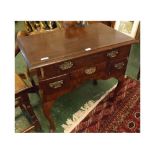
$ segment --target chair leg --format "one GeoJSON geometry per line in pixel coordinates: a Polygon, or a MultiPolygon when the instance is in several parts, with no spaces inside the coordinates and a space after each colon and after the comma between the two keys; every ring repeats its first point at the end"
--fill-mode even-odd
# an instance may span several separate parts
{"type": "Polygon", "coordinates": [[[39,121],[36,116],[34,112],[31,104],[30,103],[29,99],[28,94],[24,94],[23,96],[22,94],[22,104],[24,105],[25,109],[29,115],[30,117],[30,119],[33,125],[35,125],[35,127],[36,131],[41,130],[41,127],[39,121]]]}

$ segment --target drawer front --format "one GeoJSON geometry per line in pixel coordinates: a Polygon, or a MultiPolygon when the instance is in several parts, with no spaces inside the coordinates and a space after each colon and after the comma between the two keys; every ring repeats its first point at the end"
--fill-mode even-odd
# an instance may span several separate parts
{"type": "Polygon", "coordinates": [[[121,60],[112,61],[110,62],[109,67],[109,74],[113,76],[124,75],[125,75],[127,64],[128,60],[126,59],[119,59],[121,60]]]}
{"type": "Polygon", "coordinates": [[[123,46],[119,48],[114,49],[107,52],[106,55],[109,61],[110,60],[115,60],[119,59],[126,58],[129,56],[131,45],[127,45],[129,46],[123,46]]]}
{"type": "Polygon", "coordinates": [[[107,71],[107,65],[106,61],[103,63],[91,65],[88,65],[82,68],[72,72],[70,74],[71,79],[78,79],[78,78],[82,79],[80,78],[85,79],[89,79],[94,77],[94,78],[98,77],[96,76],[101,73],[106,75],[108,72],[107,73],[108,69],[107,71]]]}
{"type": "Polygon", "coordinates": [[[91,55],[87,56],[85,56],[75,59],[62,62],[40,68],[40,75],[41,79],[51,78],[51,77],[60,75],[69,73],[75,70],[80,69],[86,66],[89,66],[93,64],[97,64],[102,63],[106,61],[110,61],[128,57],[130,50],[130,45],[128,46],[124,46],[119,48],[106,51],[105,51],[91,55]]]}
{"type": "Polygon", "coordinates": [[[93,55],[89,56],[85,56],[80,58],[75,59],[66,61],[59,63],[47,66],[40,68],[39,73],[40,71],[39,76],[42,80],[43,79],[49,78],[55,76],[63,74],[66,74],[78,69],[82,68],[87,65],[88,66],[90,66],[92,64],[97,64],[95,63],[103,62],[105,60],[106,54],[106,53],[102,52],[104,53],[100,53],[93,55]]]}
{"type": "Polygon", "coordinates": [[[53,92],[58,91],[65,88],[69,86],[69,82],[70,78],[69,75],[65,74],[66,75],[63,75],[56,77],[45,80],[41,80],[39,83],[40,89],[44,91],[45,92],[47,93],[45,94],[49,94],[53,92]]]}

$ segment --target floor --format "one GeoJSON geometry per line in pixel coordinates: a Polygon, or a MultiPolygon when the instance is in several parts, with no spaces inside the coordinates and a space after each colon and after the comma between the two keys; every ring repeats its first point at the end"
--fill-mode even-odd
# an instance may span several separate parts
{"type": "Polygon", "coordinates": [[[113,89],[104,99],[103,99],[97,104],[93,110],[89,112],[83,120],[76,124],[71,128],[71,126],[66,124],[65,128],[65,132],[80,133],[140,133],[140,81],[131,79],[131,78],[126,77],[122,82],[122,84],[118,91],[119,92],[115,95],[115,99],[112,105],[109,99],[111,95],[113,95],[114,91],[113,89]]]}
{"type": "MultiPolygon", "coordinates": [[[[80,109],[80,107],[84,105],[87,101],[92,100],[90,99],[97,100],[101,96],[109,89],[114,85],[117,83],[117,79],[112,78],[108,80],[99,80],[97,86],[92,85],[92,81],[88,81],[86,82],[77,89],[76,89],[70,93],[66,94],[58,99],[55,103],[52,112],[53,117],[56,123],[56,132],[63,132],[63,128],[61,126],[67,119],[67,118],[71,117],[74,113],[80,109]]],[[[136,45],[133,45],[130,53],[129,60],[127,68],[126,75],[134,79],[136,79],[139,68],[140,56],[140,45],[138,44],[134,44],[136,45]]],[[[31,94],[30,97],[31,103],[33,106],[36,114],[41,124],[43,134],[44,133],[49,132],[49,128],[48,123],[45,118],[42,111],[41,106],[41,102],[39,96],[36,95],[38,94],[31,94]]],[[[29,123],[25,118],[25,116],[21,113],[20,109],[16,109],[15,127],[16,131],[14,132],[21,132],[23,128],[28,127],[29,123]]],[[[20,52],[16,57],[15,60],[15,71],[18,73],[22,73],[26,70],[26,65],[22,56],[20,52]]],[[[24,29],[23,24],[23,22],[18,22],[15,27],[15,32],[24,29]]]]}

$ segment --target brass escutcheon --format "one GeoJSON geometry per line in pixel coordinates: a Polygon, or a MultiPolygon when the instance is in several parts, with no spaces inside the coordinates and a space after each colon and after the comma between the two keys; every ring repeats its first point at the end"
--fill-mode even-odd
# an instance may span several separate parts
{"type": "Polygon", "coordinates": [[[113,50],[113,51],[107,53],[107,56],[111,58],[113,58],[117,56],[118,52],[117,50],[113,50]]]}
{"type": "Polygon", "coordinates": [[[65,62],[58,67],[62,70],[66,70],[72,67],[73,65],[74,64],[70,61],[66,61],[68,62],[65,62]]]}
{"type": "Polygon", "coordinates": [[[89,75],[95,73],[96,71],[96,67],[91,67],[87,69],[85,69],[85,74],[89,75]]]}
{"type": "Polygon", "coordinates": [[[121,62],[116,64],[113,66],[117,69],[121,69],[125,66],[124,62],[121,62]]]}
{"type": "Polygon", "coordinates": [[[59,80],[61,81],[52,82],[54,83],[49,83],[49,85],[50,87],[55,89],[58,88],[62,87],[63,83],[63,80],[59,80]]]}

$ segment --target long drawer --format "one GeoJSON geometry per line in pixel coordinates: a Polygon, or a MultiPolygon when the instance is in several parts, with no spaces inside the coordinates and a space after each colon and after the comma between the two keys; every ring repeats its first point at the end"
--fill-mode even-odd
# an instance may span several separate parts
{"type": "Polygon", "coordinates": [[[51,77],[60,75],[69,73],[78,69],[82,68],[86,66],[90,66],[96,64],[102,63],[106,61],[107,62],[113,61],[119,59],[128,57],[130,50],[130,45],[126,46],[125,46],[118,48],[106,51],[101,52],[96,54],[88,55],[90,56],[85,56],[78,58],[62,62],[46,66],[45,66],[41,68],[40,69],[38,73],[40,78],[43,79],[51,78],[51,77]]]}
{"type": "Polygon", "coordinates": [[[40,80],[39,84],[41,91],[42,89],[45,93],[46,91],[46,94],[51,94],[52,92],[59,91],[62,89],[64,89],[68,87],[70,80],[70,76],[67,74],[65,74],[63,75],[52,78],[51,78],[44,80],[40,80]]]}

